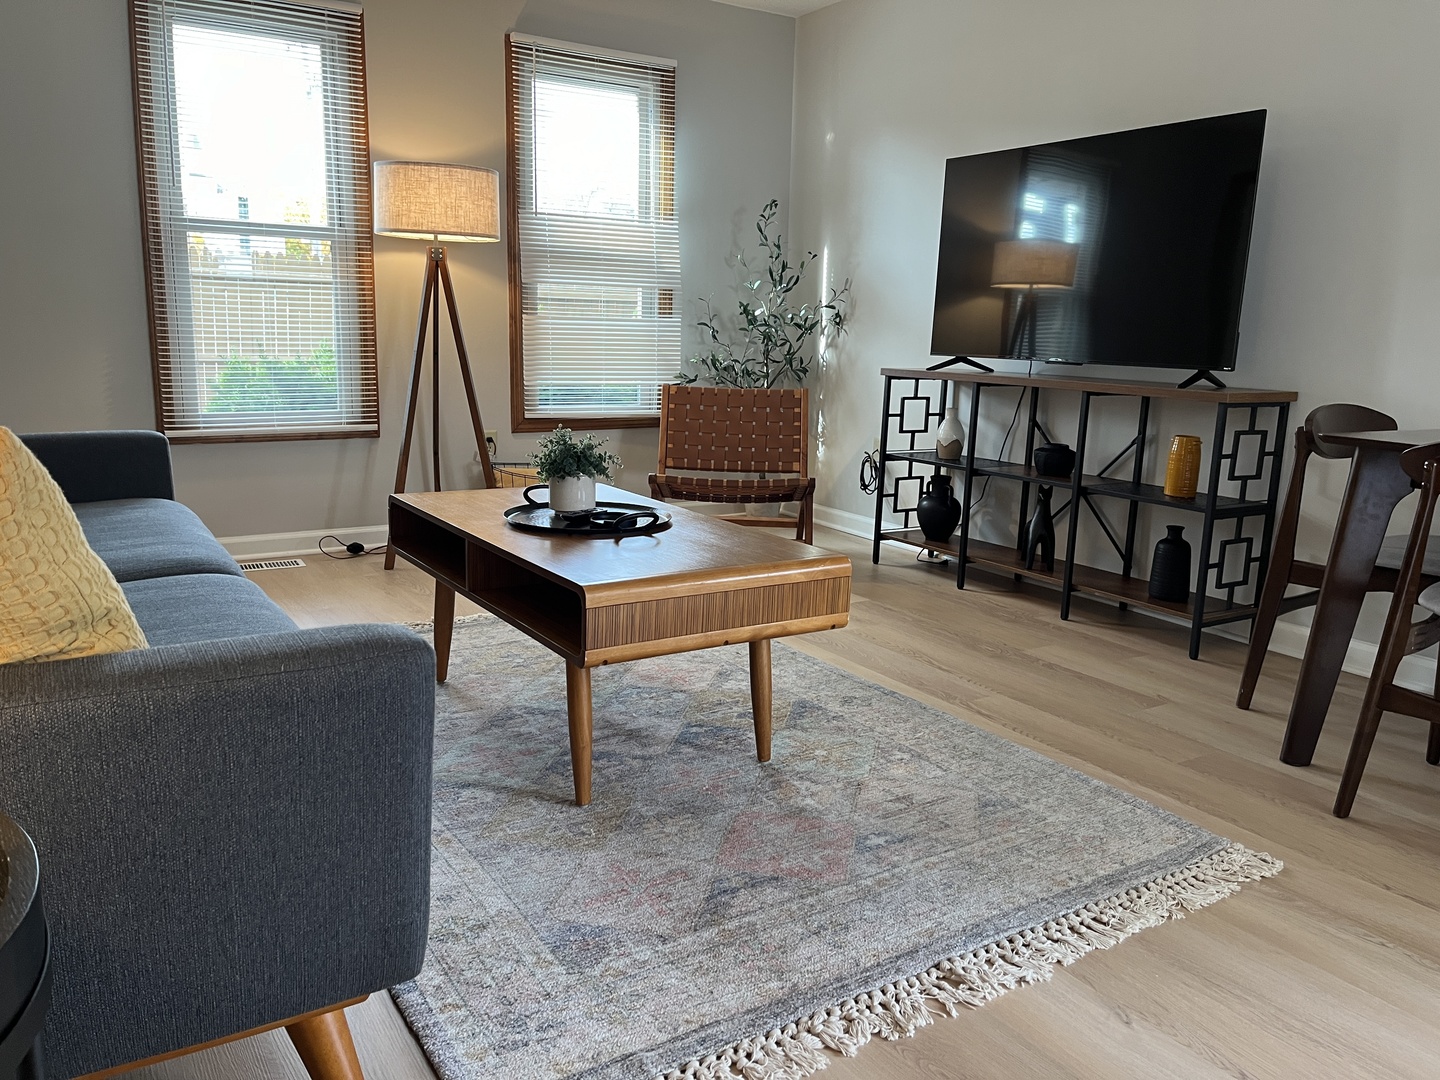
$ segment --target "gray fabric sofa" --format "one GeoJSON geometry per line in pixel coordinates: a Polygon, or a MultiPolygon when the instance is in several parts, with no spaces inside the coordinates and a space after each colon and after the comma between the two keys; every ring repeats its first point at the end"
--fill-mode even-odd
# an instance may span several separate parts
{"type": "Polygon", "coordinates": [[[26,829],[38,848],[51,932],[55,992],[44,1039],[50,1077],[70,1077],[175,1051],[332,1007],[413,977],[421,967],[428,927],[434,655],[430,645],[401,626],[363,625],[300,629],[262,593],[190,510],[174,500],[168,442],[154,431],[32,435],[23,438],[61,484],[94,547],[120,582],[152,647],[119,654],[0,666],[0,807],[26,829]]]}

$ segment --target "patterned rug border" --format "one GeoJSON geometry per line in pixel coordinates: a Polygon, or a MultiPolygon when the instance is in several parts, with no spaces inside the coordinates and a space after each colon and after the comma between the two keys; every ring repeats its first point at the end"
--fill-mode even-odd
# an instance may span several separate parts
{"type": "MultiPolygon", "coordinates": [[[[1237,893],[1244,884],[1276,876],[1285,864],[1274,856],[1232,844],[1166,875],[938,963],[922,973],[884,985],[662,1073],[657,1080],[799,1080],[829,1066],[828,1051],[852,1058],[874,1037],[891,1041],[910,1036],[942,1015],[958,1017],[964,1009],[978,1008],[1018,987],[1050,980],[1059,966],[1069,966],[1096,949],[1110,949],[1135,933],[1184,917],[1237,893]]],[[[467,1072],[424,994],[413,981],[391,988],[392,997],[441,1080],[467,1080],[467,1072]]],[[[456,625],[494,617],[483,613],[455,618],[456,625]]],[[[432,620],[405,624],[415,631],[433,631],[432,620]]]]}

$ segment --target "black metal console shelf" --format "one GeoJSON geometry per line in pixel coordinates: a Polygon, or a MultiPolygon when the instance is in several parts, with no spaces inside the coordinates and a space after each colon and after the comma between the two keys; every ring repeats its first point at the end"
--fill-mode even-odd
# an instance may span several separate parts
{"type": "Polygon", "coordinates": [[[1252,618],[1269,559],[1290,403],[1297,399],[1294,391],[1235,389],[1180,389],[1166,384],[974,372],[886,368],[880,442],[881,476],[876,495],[873,561],[879,562],[882,541],[889,540],[957,557],[957,587],[964,588],[967,569],[973,567],[1059,587],[1061,619],[1069,618],[1072,595],[1076,593],[1183,618],[1191,624],[1189,657],[1198,659],[1202,628],[1252,618]],[[1192,499],[1171,498],[1161,486],[1143,482],[1153,399],[1179,400],[1216,409],[1205,489],[1192,499]],[[1143,503],[1201,515],[1201,532],[1192,597],[1184,602],[1157,601],[1148,596],[1148,580],[1132,576],[1137,538],[1138,509],[1143,503]],[[1070,391],[1079,395],[1075,474],[1068,480],[1043,477],[1029,464],[1039,436],[1050,439],[1038,416],[1042,392],[1070,391]],[[1019,463],[976,456],[976,435],[984,389],[1017,387],[1028,400],[1023,459],[1019,463]],[[1063,559],[1057,557],[1053,570],[1024,567],[1022,531],[1029,515],[1030,486],[1044,483],[1070,496],[1053,514],[1069,516],[1063,559]],[[974,539],[970,526],[975,479],[986,477],[1018,481],[1022,486],[1014,547],[974,539]],[[931,542],[912,522],[925,477],[943,470],[958,474],[962,515],[957,533],[946,543],[931,542]],[[1092,403],[1105,398],[1132,399],[1138,403],[1135,436],[1093,472],[1087,472],[1092,403]],[[934,451],[934,433],[952,396],[970,386],[964,457],[957,461],[942,460],[934,451]],[[1078,564],[1074,556],[1084,506],[1116,553],[1119,571],[1078,564]],[[1123,538],[1100,510],[1096,498],[1125,503],[1123,538]],[[884,529],[886,508],[902,519],[902,529],[884,529]],[[890,476],[892,464],[904,466],[904,475],[890,476]],[[1216,532],[1221,522],[1229,524],[1227,537],[1216,532]]]}

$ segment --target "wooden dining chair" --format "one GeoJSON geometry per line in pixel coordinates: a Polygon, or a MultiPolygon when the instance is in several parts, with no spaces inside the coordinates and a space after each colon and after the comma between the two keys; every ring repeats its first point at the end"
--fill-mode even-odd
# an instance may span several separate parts
{"type": "Polygon", "coordinates": [[[648,477],[653,498],[741,505],[798,502],[797,519],[743,514],[723,515],[724,519],[744,525],[794,528],[796,540],[812,543],[814,479],[808,476],[809,427],[807,389],[749,389],[662,384],[658,471],[648,477]]]}
{"type": "Polygon", "coordinates": [[[1426,758],[1431,765],[1440,764],[1440,668],[1432,694],[1395,685],[1395,676],[1403,658],[1440,642],[1440,586],[1425,573],[1426,549],[1440,491],[1440,442],[1414,447],[1400,455],[1401,466],[1421,490],[1420,499],[1398,573],[1397,583],[1333,811],[1335,817],[1348,817],[1382,716],[1387,711],[1425,719],[1430,725],[1426,758]],[[1421,608],[1422,618],[1413,622],[1416,607],[1421,608]]]}
{"type": "MultiPolygon", "coordinates": [[[[1295,558],[1295,543],[1309,458],[1352,459],[1355,448],[1327,442],[1326,436],[1345,432],[1398,430],[1396,419],[1382,412],[1354,404],[1331,404],[1314,409],[1295,433],[1295,455],[1291,480],[1277,525],[1268,569],[1252,626],[1248,651],[1236,701],[1238,708],[1249,709],[1278,616],[1316,604],[1325,572],[1325,564],[1295,558]],[[1289,585],[1302,586],[1306,591],[1290,596],[1285,595],[1289,585]]],[[[1408,539],[1404,534],[1385,537],[1368,585],[1368,591],[1393,591],[1408,539]]],[[[1440,580],[1440,550],[1427,556],[1422,571],[1429,581],[1440,580]]]]}

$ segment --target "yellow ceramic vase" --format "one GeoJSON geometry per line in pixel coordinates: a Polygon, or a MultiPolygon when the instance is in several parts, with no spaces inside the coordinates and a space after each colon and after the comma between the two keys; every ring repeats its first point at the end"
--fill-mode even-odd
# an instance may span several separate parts
{"type": "Polygon", "coordinates": [[[1166,496],[1184,499],[1192,499],[1197,495],[1201,458],[1202,439],[1192,435],[1175,435],[1172,440],[1163,492],[1166,496]]]}

